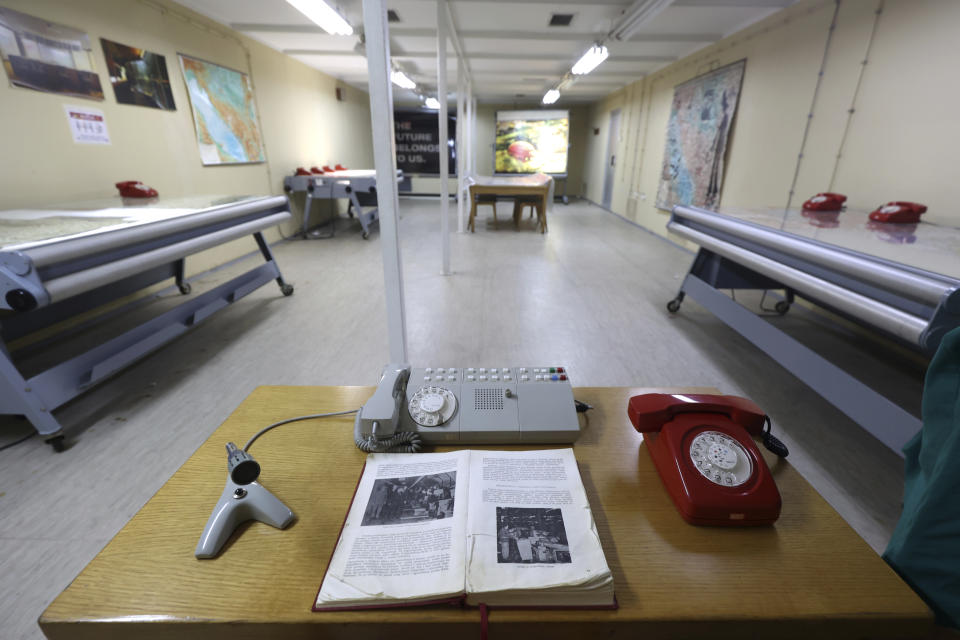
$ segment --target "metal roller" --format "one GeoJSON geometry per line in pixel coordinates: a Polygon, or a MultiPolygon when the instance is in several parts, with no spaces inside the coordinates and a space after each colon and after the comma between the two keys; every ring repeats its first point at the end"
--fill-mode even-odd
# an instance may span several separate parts
{"type": "MultiPolygon", "coordinates": [[[[669,230],[717,254],[773,279],[809,297],[862,320],[918,346],[922,345],[921,338],[928,325],[927,320],[905,312],[775,261],[738,246],[672,221],[667,226],[669,230]]],[[[677,213],[686,216],[687,207],[676,207],[677,213]]],[[[943,295],[944,291],[941,287],[937,300],[943,295]]]]}
{"type": "Polygon", "coordinates": [[[236,218],[274,208],[289,208],[286,196],[276,196],[268,199],[260,198],[214,208],[197,214],[187,215],[105,230],[98,233],[63,239],[57,239],[8,247],[5,250],[18,250],[28,256],[35,267],[40,268],[53,264],[66,262],[87,256],[98,254],[152,239],[236,218]]]}
{"type": "MultiPolygon", "coordinates": [[[[75,272],[46,282],[44,285],[53,302],[86,292],[115,281],[126,275],[140,272],[184,257],[283,222],[291,218],[290,211],[282,211],[238,225],[230,227],[208,234],[84,270],[75,272]]],[[[278,200],[284,204],[287,200],[282,197],[278,200]]]]}
{"type": "MultiPolygon", "coordinates": [[[[957,281],[928,272],[891,265],[885,261],[874,259],[839,248],[829,247],[816,242],[805,240],[699,208],[679,205],[674,208],[674,215],[723,232],[829,268],[837,272],[877,286],[914,300],[935,306],[943,299],[944,295],[960,285],[957,281]]],[[[698,237],[714,239],[672,221],[667,227],[682,236],[688,232],[698,233],[698,237]]],[[[707,243],[696,240],[701,245],[707,247],[707,243]]]]}

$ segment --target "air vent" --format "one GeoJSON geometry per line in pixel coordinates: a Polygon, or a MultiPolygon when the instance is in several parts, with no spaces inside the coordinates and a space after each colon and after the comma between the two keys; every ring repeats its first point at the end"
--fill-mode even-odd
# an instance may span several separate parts
{"type": "Polygon", "coordinates": [[[475,402],[474,406],[475,410],[503,410],[504,406],[504,390],[501,388],[475,388],[475,402]]]}
{"type": "Polygon", "coordinates": [[[388,9],[387,13],[388,19],[388,23],[393,23],[401,21],[398,15],[395,10],[388,9]]]}
{"type": "Polygon", "coordinates": [[[574,14],[564,14],[556,13],[551,15],[551,18],[547,26],[561,26],[565,27],[570,25],[574,17],[574,14]]]}

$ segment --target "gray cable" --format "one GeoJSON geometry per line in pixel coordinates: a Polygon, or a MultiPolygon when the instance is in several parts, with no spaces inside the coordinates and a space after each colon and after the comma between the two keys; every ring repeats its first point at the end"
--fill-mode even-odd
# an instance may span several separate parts
{"type": "Polygon", "coordinates": [[[353,409],[339,412],[305,415],[287,419],[274,423],[262,429],[252,436],[243,447],[243,451],[247,451],[257,439],[265,433],[279,426],[293,422],[317,418],[331,417],[356,413],[360,409],[353,409]]]}

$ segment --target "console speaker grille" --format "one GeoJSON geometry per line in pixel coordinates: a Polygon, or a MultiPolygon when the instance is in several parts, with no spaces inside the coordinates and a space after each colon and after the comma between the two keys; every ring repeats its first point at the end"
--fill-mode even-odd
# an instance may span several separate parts
{"type": "Polygon", "coordinates": [[[475,410],[503,410],[504,406],[504,390],[501,388],[476,388],[474,396],[474,406],[475,410]]]}

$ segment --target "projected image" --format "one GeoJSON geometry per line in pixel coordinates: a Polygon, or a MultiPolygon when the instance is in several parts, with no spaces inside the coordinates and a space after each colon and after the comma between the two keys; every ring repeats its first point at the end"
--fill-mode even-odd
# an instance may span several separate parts
{"type": "Polygon", "coordinates": [[[569,136],[569,117],[566,111],[557,111],[547,112],[530,111],[526,112],[501,112],[497,113],[495,173],[532,173],[565,174],[567,170],[567,156],[569,136]]]}

